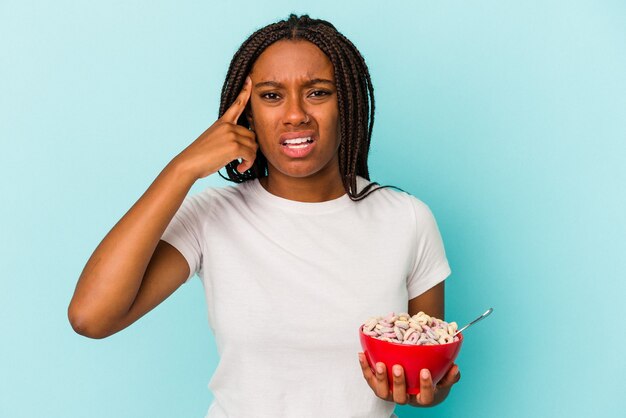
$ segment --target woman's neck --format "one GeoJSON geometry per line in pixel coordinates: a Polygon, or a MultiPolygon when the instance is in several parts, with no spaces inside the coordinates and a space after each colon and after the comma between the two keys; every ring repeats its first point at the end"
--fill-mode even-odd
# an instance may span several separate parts
{"type": "Polygon", "coordinates": [[[300,178],[287,176],[279,172],[275,173],[270,172],[268,176],[258,179],[262,186],[271,194],[290,200],[305,202],[321,202],[336,199],[346,194],[339,172],[317,173],[313,176],[300,178]]]}

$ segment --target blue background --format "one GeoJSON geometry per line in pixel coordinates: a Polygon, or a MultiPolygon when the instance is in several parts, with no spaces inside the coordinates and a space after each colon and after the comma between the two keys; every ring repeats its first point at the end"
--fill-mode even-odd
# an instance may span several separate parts
{"type": "MultiPolygon", "coordinates": [[[[438,222],[453,272],[447,282],[447,318],[463,324],[493,305],[495,313],[470,331],[458,360],[463,378],[443,404],[429,410],[397,406],[399,416],[529,417],[617,417],[626,414],[624,403],[626,364],[624,357],[626,197],[626,4],[621,1],[397,1],[393,2],[275,1],[262,7],[255,2],[125,1],[93,2],[0,1],[0,184],[1,190],[0,417],[203,417],[212,399],[207,386],[218,360],[200,281],[193,280],[132,326],[105,340],[91,340],[74,333],[65,314],[79,274],[97,244],[146,189],[163,167],[216,120],[221,88],[230,59],[242,41],[256,29],[296,12],[327,19],[356,44],[369,64],[377,102],[370,167],[373,180],[403,188],[429,204],[438,222]]],[[[192,194],[210,185],[227,185],[217,174],[195,183],[192,194]]]]}

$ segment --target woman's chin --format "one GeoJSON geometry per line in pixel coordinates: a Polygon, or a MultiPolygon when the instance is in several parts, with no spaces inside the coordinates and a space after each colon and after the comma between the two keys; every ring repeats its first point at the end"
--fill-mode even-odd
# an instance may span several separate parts
{"type": "Polygon", "coordinates": [[[304,179],[315,177],[327,177],[332,172],[336,172],[339,179],[340,178],[338,161],[336,158],[324,163],[312,158],[308,158],[306,159],[293,159],[289,161],[280,161],[275,165],[269,162],[268,163],[270,176],[275,175],[286,177],[304,179]],[[331,166],[335,163],[335,167],[331,166]]]}
{"type": "Polygon", "coordinates": [[[321,171],[321,167],[314,167],[310,161],[296,160],[297,161],[286,162],[276,166],[274,170],[270,170],[270,175],[273,173],[283,177],[304,178],[310,177],[321,171]]]}

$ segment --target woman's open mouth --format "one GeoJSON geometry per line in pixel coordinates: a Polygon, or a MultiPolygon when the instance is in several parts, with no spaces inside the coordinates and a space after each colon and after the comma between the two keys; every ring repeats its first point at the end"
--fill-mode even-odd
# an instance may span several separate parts
{"type": "Polygon", "coordinates": [[[316,142],[313,137],[304,137],[298,138],[288,139],[284,140],[281,145],[281,150],[288,156],[292,158],[302,158],[309,154],[314,147],[316,142]]]}

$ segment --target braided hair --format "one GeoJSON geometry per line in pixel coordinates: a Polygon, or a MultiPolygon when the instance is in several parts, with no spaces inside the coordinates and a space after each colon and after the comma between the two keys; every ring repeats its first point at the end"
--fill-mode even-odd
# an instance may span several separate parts
{"type": "MultiPolygon", "coordinates": [[[[394,186],[382,186],[373,181],[358,193],[356,175],[370,180],[367,161],[373,126],[375,107],[372,82],[364,59],[355,46],[329,22],[321,19],[312,19],[306,14],[299,17],[291,13],[289,18],[266,26],[256,31],[245,40],[232,58],[222,89],[219,116],[220,118],[235,100],[256,60],[268,46],[280,40],[305,40],[314,44],[327,55],[334,66],[341,131],[341,139],[338,152],[339,168],[344,188],[352,201],[361,200],[374,191],[386,187],[398,188],[394,186]],[[376,185],[381,187],[371,190],[376,185]]],[[[236,169],[239,163],[236,159],[226,165],[227,178],[218,171],[221,178],[238,183],[267,176],[267,160],[259,148],[252,168],[240,174],[236,169]]],[[[248,119],[242,114],[236,124],[249,128],[248,119]]]]}

